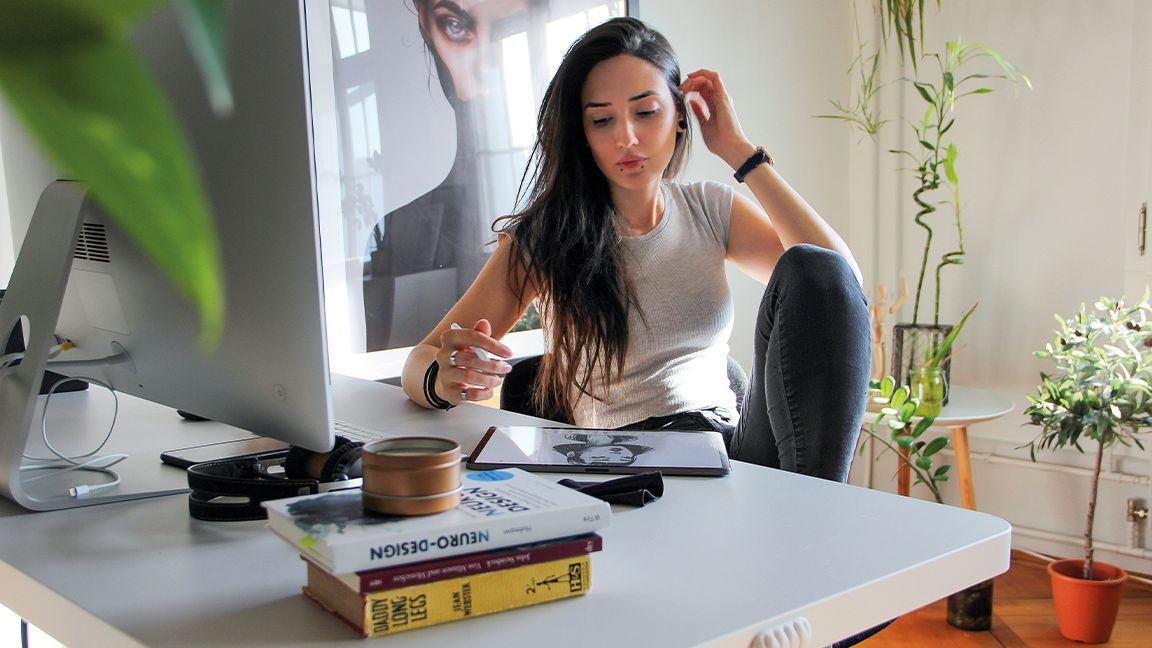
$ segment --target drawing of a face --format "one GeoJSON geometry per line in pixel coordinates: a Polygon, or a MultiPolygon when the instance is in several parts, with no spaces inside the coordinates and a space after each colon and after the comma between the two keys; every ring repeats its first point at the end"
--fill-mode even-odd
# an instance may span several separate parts
{"type": "Polygon", "coordinates": [[[580,463],[589,464],[630,465],[635,461],[635,454],[628,448],[622,445],[605,445],[603,446],[592,446],[585,450],[576,453],[580,463]]]}
{"type": "Polygon", "coordinates": [[[496,51],[502,38],[507,35],[505,25],[527,9],[527,0],[418,0],[417,7],[421,30],[426,41],[446,68],[451,79],[451,86],[456,98],[462,101],[470,101],[485,93],[485,77],[493,75],[490,69],[499,58],[496,51]]]}

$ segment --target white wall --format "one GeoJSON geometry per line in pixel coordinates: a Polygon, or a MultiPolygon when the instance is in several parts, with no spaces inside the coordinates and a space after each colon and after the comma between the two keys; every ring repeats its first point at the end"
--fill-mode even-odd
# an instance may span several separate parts
{"type": "MultiPolygon", "coordinates": [[[[969,0],[946,3],[939,15],[930,2],[925,40],[934,48],[957,36],[995,48],[1029,75],[1035,90],[1005,91],[965,98],[958,106],[956,132],[964,211],[966,265],[948,270],[942,292],[941,321],[952,324],[973,302],[981,305],[961,337],[961,347],[953,362],[954,382],[1002,391],[1018,405],[1015,413],[972,428],[974,451],[996,455],[998,459],[978,459],[974,471],[979,509],[1005,517],[1019,527],[1016,545],[1075,557],[1089,488],[1084,475],[1042,469],[1034,465],[998,463],[1002,457],[1028,458],[1018,447],[1036,435],[1021,413],[1047,364],[1031,355],[1050,338],[1054,313],[1071,315],[1083,301],[1090,304],[1102,295],[1117,296],[1125,290],[1125,261],[1135,243],[1137,201],[1132,199],[1131,146],[1152,147],[1152,141],[1131,142],[1132,124],[1152,120],[1152,106],[1132,100],[1132,78],[1148,68],[1147,49],[1137,49],[1152,29],[1152,10],[1143,0],[1101,0],[1089,3],[1076,0],[969,0]],[[1069,542],[1036,539],[1025,527],[1072,537],[1069,542]]],[[[1148,454],[1119,453],[1108,462],[1120,474],[1102,484],[1096,532],[1097,541],[1125,546],[1131,534],[1123,510],[1128,497],[1150,499],[1148,454]]],[[[893,214],[890,207],[875,215],[878,279],[892,286],[896,267],[907,269],[911,283],[922,239],[912,222],[912,204],[906,196],[893,214]]],[[[1104,553],[1100,557],[1145,573],[1152,572],[1152,552],[1142,558],[1104,553]]],[[[1086,465],[1087,457],[1070,451],[1040,456],[1045,463],[1086,465]]],[[[906,115],[918,120],[925,104],[908,93],[906,115]]],[[[921,317],[931,308],[932,290],[927,287],[921,317]]],[[[886,482],[891,470],[880,469],[876,478],[886,482]]],[[[881,167],[893,168],[892,160],[881,161],[881,167]]],[[[910,299],[903,319],[911,319],[910,299]]],[[[862,194],[854,184],[853,199],[862,194]]]]}
{"type": "Polygon", "coordinates": [[[43,189],[58,177],[52,166],[40,155],[36,146],[30,141],[5,104],[0,99],[0,287],[7,287],[11,270],[37,201],[43,189]]]}

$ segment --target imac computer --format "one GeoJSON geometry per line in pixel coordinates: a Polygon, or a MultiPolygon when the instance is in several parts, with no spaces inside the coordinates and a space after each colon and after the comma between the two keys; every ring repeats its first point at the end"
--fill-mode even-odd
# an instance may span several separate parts
{"type": "MultiPolygon", "coordinates": [[[[58,181],[43,191],[0,309],[0,333],[23,329],[27,348],[23,360],[0,371],[0,493],[28,509],[48,510],[171,493],[186,489],[160,461],[156,449],[118,448],[130,456],[114,467],[120,482],[83,498],[68,492],[77,481],[99,481],[99,476],[73,471],[30,479],[39,470],[20,470],[28,447],[38,444],[39,384],[58,334],[76,346],[58,357],[64,374],[91,377],[124,393],[317,451],[329,450],[333,442],[331,396],[324,324],[324,308],[306,12],[303,3],[249,0],[231,4],[228,23],[228,70],[236,108],[230,117],[214,115],[173,11],[153,15],[134,37],[175,108],[199,164],[215,219],[226,283],[226,323],[219,345],[207,351],[200,342],[199,317],[191,305],[101,211],[80,182],[58,181]]],[[[49,409],[66,398],[98,398],[99,388],[81,395],[53,396],[49,409]]],[[[118,446],[115,428],[105,453],[118,446]]],[[[67,428],[50,431],[67,437],[67,428]]]]}

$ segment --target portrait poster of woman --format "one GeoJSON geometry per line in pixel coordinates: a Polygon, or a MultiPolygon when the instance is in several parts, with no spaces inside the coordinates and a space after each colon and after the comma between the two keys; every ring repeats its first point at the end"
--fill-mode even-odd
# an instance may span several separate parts
{"type": "Polygon", "coordinates": [[[592,25],[627,12],[625,0],[331,0],[332,64],[339,151],[343,276],[335,283],[325,279],[326,292],[339,285],[342,310],[335,319],[329,305],[329,342],[334,357],[410,346],[420,341],[470,285],[492,251],[492,221],[513,211],[522,174],[534,141],[536,114],[545,86],[570,43],[592,25]]]}

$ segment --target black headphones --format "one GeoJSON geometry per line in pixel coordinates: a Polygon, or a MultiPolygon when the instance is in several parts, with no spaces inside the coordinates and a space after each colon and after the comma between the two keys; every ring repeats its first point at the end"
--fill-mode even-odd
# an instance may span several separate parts
{"type": "Polygon", "coordinates": [[[189,488],[189,512],[192,518],[209,521],[233,521],[267,519],[267,513],[261,502],[358,486],[356,480],[362,477],[360,443],[337,435],[332,451],[320,453],[293,446],[287,453],[201,463],[191,466],[187,471],[189,488]]]}

